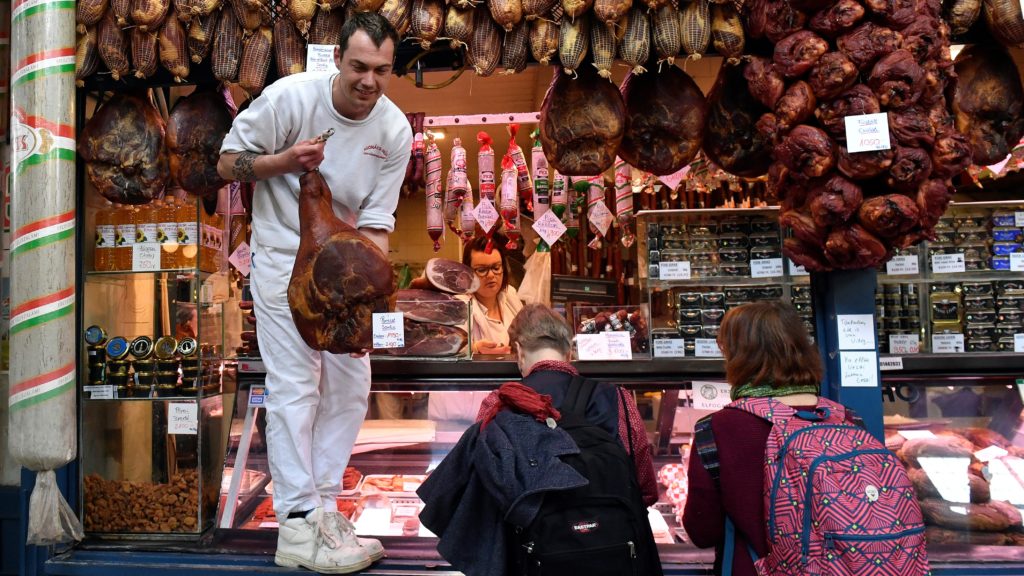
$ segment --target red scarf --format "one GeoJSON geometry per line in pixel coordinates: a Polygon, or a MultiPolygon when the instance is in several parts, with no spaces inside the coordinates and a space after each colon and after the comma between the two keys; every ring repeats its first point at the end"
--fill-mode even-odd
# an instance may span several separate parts
{"type": "MultiPolygon", "coordinates": [[[[541,394],[529,387],[518,383],[510,382],[502,385],[496,392],[497,400],[481,417],[481,430],[485,428],[496,416],[501,410],[508,409],[532,416],[539,422],[544,422],[550,417],[556,421],[560,420],[560,412],[551,404],[551,395],[541,394]]],[[[577,375],[578,371],[570,362],[551,360],[543,360],[534,364],[526,375],[545,370],[562,372],[577,375]]]]}

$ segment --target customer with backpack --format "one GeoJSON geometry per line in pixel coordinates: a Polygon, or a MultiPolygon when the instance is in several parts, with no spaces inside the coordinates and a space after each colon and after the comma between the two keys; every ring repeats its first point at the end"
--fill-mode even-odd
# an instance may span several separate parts
{"type": "Polygon", "coordinates": [[[725,314],[718,335],[733,403],[697,423],[688,471],[689,489],[682,522],[690,538],[699,547],[716,547],[715,573],[734,576],[771,575],[889,575],[912,576],[929,574],[921,513],[912,486],[899,460],[860,426],[852,412],[817,395],[823,373],[821,358],[792,306],[776,300],[741,305],[725,314]]]}

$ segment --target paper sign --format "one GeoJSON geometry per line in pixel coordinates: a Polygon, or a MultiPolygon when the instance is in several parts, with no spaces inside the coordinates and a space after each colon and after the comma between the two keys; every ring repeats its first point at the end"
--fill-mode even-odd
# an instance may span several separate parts
{"type": "Polygon", "coordinates": [[[540,218],[535,221],[532,227],[537,233],[549,246],[553,246],[565,232],[567,228],[553,211],[548,210],[540,218]]]}
{"type": "Polygon", "coordinates": [[[326,44],[307,44],[306,67],[306,71],[313,72],[338,72],[334,57],[335,45],[326,44]]]}
{"type": "Polygon", "coordinates": [[[850,116],[845,117],[847,148],[850,153],[876,151],[890,149],[889,131],[887,113],[880,113],[850,116]]]}
{"type": "Polygon", "coordinates": [[[1020,271],[1024,271],[1024,253],[1020,252],[1014,252],[1009,254],[1010,260],[1010,270],[1019,272],[1020,271]]]}
{"type": "Polygon", "coordinates": [[[251,250],[249,244],[243,241],[228,258],[229,262],[241,273],[243,277],[248,277],[250,272],[251,264],[251,250]]]}
{"type": "Polygon", "coordinates": [[[991,445],[986,448],[973,452],[976,459],[983,463],[1000,458],[1007,455],[1009,453],[1004,449],[994,445],[991,445]]]}
{"type": "Polygon", "coordinates": [[[721,357],[722,355],[721,351],[715,339],[707,338],[697,338],[695,341],[695,355],[698,357],[721,357]]]}
{"type": "Polygon", "coordinates": [[[372,327],[373,333],[372,340],[374,349],[401,348],[405,346],[403,312],[395,312],[393,313],[372,313],[372,327]]]}
{"type": "Polygon", "coordinates": [[[659,278],[662,280],[687,280],[691,279],[691,269],[689,261],[676,261],[672,262],[660,262],[659,278]]]}
{"type": "Polygon", "coordinates": [[[874,335],[874,320],[872,314],[856,314],[852,315],[837,315],[839,350],[876,350],[874,335]]]}
{"type": "MultiPolygon", "coordinates": [[[[657,177],[658,180],[664,184],[671,190],[675,190],[676,188],[689,171],[691,165],[687,164],[682,168],[674,173],[667,175],[657,177]]],[[[633,191],[636,191],[635,187],[633,191]]]]}
{"type": "Polygon", "coordinates": [[[880,371],[897,371],[903,369],[902,357],[885,357],[879,359],[879,367],[880,371]]]}
{"type": "Polygon", "coordinates": [[[576,335],[577,347],[578,360],[631,360],[632,358],[628,332],[603,332],[596,334],[580,334],[576,335]]]}
{"type": "Polygon", "coordinates": [[[877,354],[873,352],[851,352],[846,351],[840,352],[841,370],[841,386],[846,387],[878,387],[878,369],[877,354]]]}
{"type": "Polygon", "coordinates": [[[111,385],[89,385],[82,388],[84,392],[89,392],[91,400],[109,399],[113,399],[114,397],[115,386],[111,385]]]}
{"type": "Polygon", "coordinates": [[[264,406],[267,399],[267,392],[265,386],[251,386],[248,401],[248,407],[259,407],[264,406]]]}
{"type": "Polygon", "coordinates": [[[1024,211],[1014,211],[1015,222],[1015,226],[1020,227],[1024,227],[1024,211]]]}
{"type": "Polygon", "coordinates": [[[782,258],[771,258],[769,259],[758,259],[750,260],[751,278],[778,277],[783,275],[783,265],[782,258]]]}
{"type": "Polygon", "coordinates": [[[929,430],[902,430],[897,433],[902,436],[907,440],[935,438],[937,436],[929,430]]]}
{"type": "Polygon", "coordinates": [[[161,255],[161,244],[157,243],[141,243],[132,245],[132,271],[154,271],[160,269],[161,255]]]}
{"type": "Polygon", "coordinates": [[[173,435],[196,435],[198,432],[198,404],[195,402],[170,402],[167,409],[168,434],[173,435]]]}
{"type": "Polygon", "coordinates": [[[889,353],[894,354],[916,354],[920,352],[920,344],[918,334],[891,334],[889,337],[889,353]]]}
{"type": "Polygon", "coordinates": [[[932,334],[932,353],[959,353],[964,351],[964,338],[963,334],[932,334]]]}
{"type": "Polygon", "coordinates": [[[599,200],[594,204],[589,207],[588,214],[588,221],[596,227],[602,236],[606,236],[609,228],[614,217],[603,201],[599,200]]]}
{"type": "Polygon", "coordinates": [[[789,260],[789,271],[791,276],[805,276],[809,275],[808,271],[801,265],[796,265],[793,261],[789,260]]]}
{"type": "Polygon", "coordinates": [[[964,257],[963,253],[956,253],[952,254],[934,254],[931,256],[932,260],[932,269],[933,273],[961,273],[966,271],[964,257]]]}
{"type": "Polygon", "coordinates": [[[495,209],[491,201],[483,197],[473,211],[477,222],[485,233],[490,232],[499,218],[499,214],[495,209]]]}
{"type": "Polygon", "coordinates": [[[886,274],[891,275],[915,275],[919,273],[918,258],[916,255],[899,255],[892,258],[886,265],[886,274]]]}
{"type": "Polygon", "coordinates": [[[728,383],[720,382],[708,382],[692,381],[692,390],[693,408],[700,410],[720,410],[731,402],[730,393],[731,387],[728,383]]]}
{"type": "Polygon", "coordinates": [[[631,342],[629,333],[624,331],[603,332],[606,339],[609,352],[609,359],[614,360],[632,360],[631,342]]]}
{"type": "Polygon", "coordinates": [[[1024,352],[1024,334],[1019,333],[1014,335],[1014,352],[1024,352]]]}
{"type": "Polygon", "coordinates": [[[661,338],[653,340],[653,355],[657,358],[673,358],[685,356],[685,341],[681,338],[661,338]]]}

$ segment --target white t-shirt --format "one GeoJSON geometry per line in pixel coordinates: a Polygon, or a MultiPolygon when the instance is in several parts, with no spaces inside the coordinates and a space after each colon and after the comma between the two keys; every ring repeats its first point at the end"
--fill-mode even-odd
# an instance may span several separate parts
{"type": "MultiPolygon", "coordinates": [[[[335,74],[309,72],[286,76],[271,85],[245,110],[237,116],[221,147],[221,152],[237,152],[248,151],[260,154],[276,154],[300,141],[316,137],[331,127],[337,132],[327,141],[320,170],[332,192],[334,211],[338,217],[356,228],[364,227],[393,231],[400,188],[410,156],[412,135],[408,119],[387,96],[381,96],[368,116],[361,120],[351,120],[338,113],[333,104],[331,89],[335,74]]],[[[271,178],[257,183],[253,201],[253,244],[297,251],[299,241],[298,195],[300,173],[294,173],[271,178]]]]}
{"type": "Polygon", "coordinates": [[[523,305],[514,286],[509,285],[497,295],[498,305],[501,311],[501,321],[486,316],[489,310],[474,297],[469,297],[472,307],[472,330],[473,342],[481,340],[490,340],[502,346],[509,346],[508,328],[517,314],[522,309],[523,305]]]}

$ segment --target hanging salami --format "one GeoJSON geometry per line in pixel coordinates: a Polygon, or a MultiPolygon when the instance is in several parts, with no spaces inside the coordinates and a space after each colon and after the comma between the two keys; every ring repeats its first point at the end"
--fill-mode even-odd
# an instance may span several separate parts
{"type": "Polygon", "coordinates": [[[615,207],[616,221],[620,229],[622,245],[627,248],[633,245],[635,241],[635,235],[632,229],[633,203],[632,190],[632,168],[619,157],[615,165],[615,207]]]}
{"type": "Polygon", "coordinates": [[[531,177],[522,148],[517,144],[516,139],[519,127],[518,123],[513,123],[508,126],[510,138],[508,150],[508,154],[513,161],[516,169],[517,177],[517,186],[518,196],[523,207],[529,212],[533,212],[533,183],[531,177]]]}
{"type": "Polygon", "coordinates": [[[505,233],[509,240],[505,247],[512,250],[517,249],[520,236],[519,221],[519,205],[517,168],[510,154],[503,156],[501,178],[500,213],[505,229],[505,233]]]}
{"type": "Polygon", "coordinates": [[[476,233],[476,218],[474,210],[475,206],[471,189],[467,189],[467,193],[462,203],[459,227],[460,229],[460,235],[463,241],[468,242],[472,240],[476,233]]]}
{"type": "Polygon", "coordinates": [[[425,191],[427,215],[427,229],[429,237],[433,240],[433,248],[435,252],[440,250],[442,237],[444,230],[444,221],[442,205],[441,175],[442,167],[441,154],[432,136],[430,136],[426,152],[425,185],[425,191]]]}
{"type": "Polygon", "coordinates": [[[481,200],[486,199],[493,204],[495,199],[495,191],[494,152],[491,145],[493,141],[491,137],[486,132],[480,131],[476,137],[481,146],[478,155],[478,187],[479,195],[481,200]]]}
{"type": "Polygon", "coordinates": [[[539,137],[540,129],[536,129],[530,134],[534,141],[531,151],[531,162],[535,203],[533,207],[534,221],[539,220],[550,208],[550,192],[549,167],[539,137]]]}
{"type": "Polygon", "coordinates": [[[461,138],[454,138],[451,154],[451,163],[447,181],[444,209],[444,219],[450,230],[457,234],[461,235],[461,229],[456,221],[460,213],[461,207],[468,192],[467,153],[461,142],[461,138]]]}

